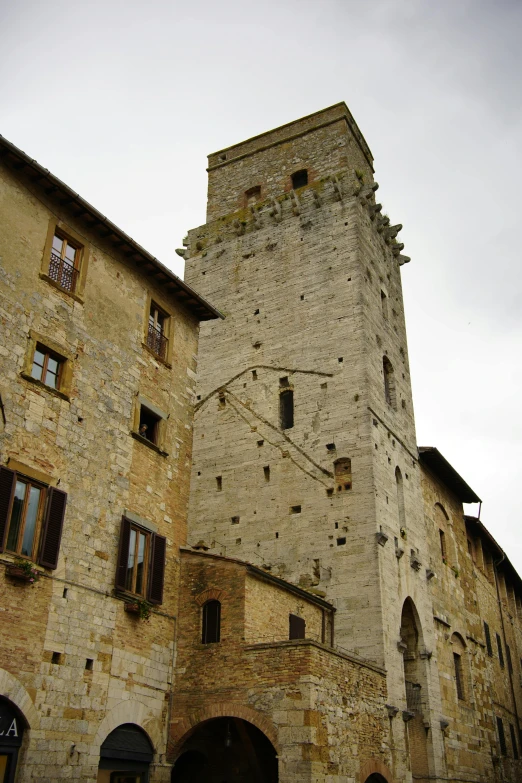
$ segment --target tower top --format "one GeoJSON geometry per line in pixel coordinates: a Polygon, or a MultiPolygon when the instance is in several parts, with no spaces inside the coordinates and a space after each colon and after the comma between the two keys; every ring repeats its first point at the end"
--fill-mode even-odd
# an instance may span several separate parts
{"type": "Polygon", "coordinates": [[[306,170],[309,182],[320,180],[351,167],[363,171],[371,179],[373,172],[373,157],[369,148],[346,104],[342,102],[216,152],[208,155],[208,171],[209,175],[207,220],[211,221],[245,207],[245,194],[255,191],[259,200],[277,196],[293,188],[291,174],[300,169],[306,170]]]}

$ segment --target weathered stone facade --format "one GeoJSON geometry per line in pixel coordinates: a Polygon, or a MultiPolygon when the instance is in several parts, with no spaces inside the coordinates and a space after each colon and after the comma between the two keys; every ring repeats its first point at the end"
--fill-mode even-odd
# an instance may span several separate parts
{"type": "MultiPolygon", "coordinates": [[[[178,611],[179,545],[185,543],[198,320],[216,313],[178,280],[54,178],[13,148],[2,145],[0,196],[2,227],[0,238],[0,391],[2,403],[0,521],[1,569],[0,695],[19,712],[20,728],[26,727],[18,762],[17,781],[97,780],[101,745],[114,728],[131,722],[146,731],[154,750],[150,780],[169,780],[171,767],[165,762],[167,716],[173,667],[175,620],[178,611]],[[150,595],[139,588],[114,592],[122,515],[134,521],[148,543],[165,541],[163,597],[153,605],[148,622],[124,610],[129,602],[150,595]],[[13,568],[14,563],[41,562],[44,536],[50,545],[46,516],[51,503],[51,488],[68,494],[56,567],[36,565],[37,581],[28,584],[13,568]],[[74,245],[79,274],[73,284],[64,263],[57,271],[50,268],[51,251],[46,242],[57,234],[74,245]],[[40,496],[34,540],[27,549],[31,508],[22,507],[23,543],[16,539],[17,494],[30,485],[40,496]],[[151,300],[163,309],[169,345],[162,358],[147,332],[151,300]],[[138,434],[142,401],[165,417],[156,424],[162,432],[156,443],[138,434]],[[35,364],[41,352],[48,364],[41,373],[35,364]],[[15,498],[5,488],[16,472],[15,498]],[[52,358],[59,364],[58,381],[52,374],[52,358]]],[[[7,781],[14,772],[14,758],[8,757],[7,781]]]]}

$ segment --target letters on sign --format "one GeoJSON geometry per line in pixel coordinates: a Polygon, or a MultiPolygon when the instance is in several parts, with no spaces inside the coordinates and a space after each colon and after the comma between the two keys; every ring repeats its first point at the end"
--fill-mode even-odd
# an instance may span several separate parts
{"type": "Polygon", "coordinates": [[[2,728],[1,719],[0,720],[0,729],[2,729],[0,732],[0,736],[11,737],[18,737],[18,729],[17,725],[16,718],[13,718],[11,723],[8,729],[2,728]]]}

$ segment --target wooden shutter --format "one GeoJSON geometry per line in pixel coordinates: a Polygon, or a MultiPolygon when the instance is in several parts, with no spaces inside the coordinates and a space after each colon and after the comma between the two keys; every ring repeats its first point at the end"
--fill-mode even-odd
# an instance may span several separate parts
{"type": "Polygon", "coordinates": [[[127,518],[123,517],[121,525],[115,583],[115,588],[122,590],[126,590],[126,578],[129,554],[131,523],[127,518]]]}
{"type": "Polygon", "coordinates": [[[159,535],[153,534],[151,544],[151,555],[148,590],[148,601],[153,604],[161,604],[163,600],[164,575],[165,567],[166,545],[166,538],[159,535]]]}
{"type": "Polygon", "coordinates": [[[11,512],[16,480],[16,476],[15,472],[5,467],[0,467],[0,552],[4,552],[5,541],[7,533],[8,524],[11,512]]]}
{"type": "Polygon", "coordinates": [[[304,618],[291,614],[289,616],[289,639],[305,639],[305,622],[304,618]]]}
{"type": "Polygon", "coordinates": [[[48,491],[47,506],[42,532],[38,564],[51,569],[57,569],[61,538],[67,498],[68,494],[54,487],[50,487],[48,491]]]}

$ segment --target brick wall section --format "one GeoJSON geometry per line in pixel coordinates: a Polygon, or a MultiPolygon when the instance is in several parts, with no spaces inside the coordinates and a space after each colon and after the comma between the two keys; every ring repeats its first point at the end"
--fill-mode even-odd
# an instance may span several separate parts
{"type": "Polygon", "coordinates": [[[285,586],[264,583],[261,591],[251,590],[255,579],[243,564],[183,551],[176,673],[171,723],[171,759],[175,760],[189,734],[204,720],[222,715],[241,717],[259,727],[273,743],[278,753],[281,783],[308,781],[328,783],[359,779],[359,770],[370,758],[392,767],[391,739],[388,719],[385,711],[386,687],[384,672],[307,640],[249,644],[243,640],[245,626],[253,627],[266,617],[266,601],[272,604],[272,621],[277,628],[279,613],[282,627],[287,619],[287,609],[296,599],[290,592],[285,603],[281,596],[285,586]],[[220,590],[222,605],[222,641],[218,644],[200,645],[201,610],[196,597],[207,590],[220,590]],[[245,604],[245,583],[250,596],[245,604]]]}
{"type": "MultiPolygon", "coordinates": [[[[4,567],[0,568],[2,599],[2,632],[0,642],[0,666],[17,678],[29,693],[41,718],[23,753],[19,780],[59,781],[69,779],[96,780],[100,732],[112,730],[112,710],[125,701],[129,720],[145,721],[159,757],[163,753],[161,725],[166,718],[166,696],[171,676],[179,567],[178,546],[185,541],[191,453],[191,424],[197,329],[195,317],[112,249],[110,245],[48,196],[2,169],[0,183],[0,204],[2,212],[0,287],[0,363],[1,391],[7,422],[0,436],[1,464],[14,460],[49,476],[49,481],[69,493],[58,568],[49,572],[32,588],[4,579],[4,567]],[[112,597],[121,518],[126,509],[140,515],[168,539],[164,602],[147,623],[124,613],[122,601],[112,597]],[[50,218],[56,215],[91,248],[83,305],[39,277],[50,218]],[[73,362],[70,402],[21,377],[31,328],[59,344],[73,362]],[[141,394],[168,414],[165,446],[168,456],[162,456],[131,437],[136,395],[141,394]],[[142,347],[149,295],[171,314],[173,343],[172,370],[142,347]],[[61,652],[61,664],[51,664],[52,652],[61,652]],[[85,671],[86,659],[93,659],[93,671],[85,671]],[[74,755],[68,755],[72,743],[77,743],[74,755]]],[[[171,773],[160,764],[151,779],[159,780],[171,773]]],[[[7,553],[0,558],[4,563],[13,559],[7,553]]]]}

